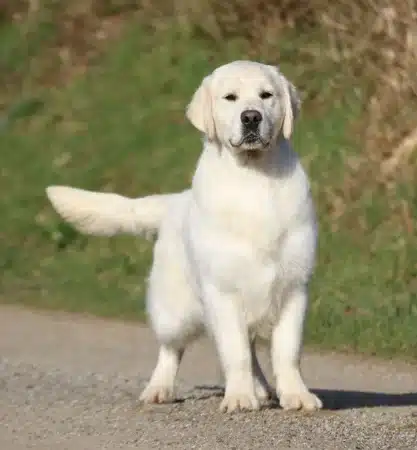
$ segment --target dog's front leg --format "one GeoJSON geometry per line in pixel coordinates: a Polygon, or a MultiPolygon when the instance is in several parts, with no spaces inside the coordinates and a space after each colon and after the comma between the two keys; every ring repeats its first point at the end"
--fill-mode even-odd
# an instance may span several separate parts
{"type": "Polygon", "coordinates": [[[226,384],[224,398],[220,406],[221,411],[230,412],[237,410],[250,410],[259,409],[259,402],[255,393],[254,382],[252,370],[252,360],[247,327],[242,310],[238,303],[238,298],[233,294],[220,292],[214,285],[207,285],[204,290],[204,302],[210,331],[215,341],[220,360],[223,368],[226,384]]]}
{"type": "Polygon", "coordinates": [[[319,398],[309,391],[302,377],[300,370],[300,356],[302,344],[304,319],[306,313],[308,297],[306,286],[297,286],[287,292],[283,299],[283,309],[278,323],[273,332],[271,349],[272,353],[271,357],[274,372],[277,384],[277,394],[279,397],[281,407],[289,410],[302,408],[308,410],[320,409],[322,404],[319,398]]]}

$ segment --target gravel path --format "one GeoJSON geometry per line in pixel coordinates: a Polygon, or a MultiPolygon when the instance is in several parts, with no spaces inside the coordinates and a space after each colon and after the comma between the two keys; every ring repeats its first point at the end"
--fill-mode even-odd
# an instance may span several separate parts
{"type": "MultiPolygon", "coordinates": [[[[0,450],[36,449],[41,450],[150,449],[315,449],[320,450],[367,449],[417,449],[417,367],[403,363],[361,359],[333,354],[306,354],[303,361],[304,370],[308,383],[324,400],[326,409],[316,413],[284,412],[275,406],[256,412],[225,415],[218,411],[221,391],[217,386],[217,365],[211,345],[203,341],[196,344],[186,355],[179,376],[179,402],[171,405],[143,406],[138,403],[138,395],[154,365],[157,347],[152,335],[146,327],[64,314],[41,313],[1,306],[0,311],[0,450]]],[[[268,374],[271,370],[265,359],[261,358],[268,374]]]]}

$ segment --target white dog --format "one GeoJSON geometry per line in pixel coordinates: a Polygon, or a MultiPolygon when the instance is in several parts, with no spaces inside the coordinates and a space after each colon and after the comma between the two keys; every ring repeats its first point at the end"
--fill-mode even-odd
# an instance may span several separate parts
{"type": "Polygon", "coordinates": [[[68,187],[52,186],[47,189],[48,197],[60,215],[83,233],[109,236],[121,232],[137,234],[148,231],[158,231],[147,297],[147,310],[160,347],[156,368],[141,397],[144,402],[168,402],[174,399],[174,382],[185,347],[205,330],[213,338],[220,358],[226,385],[221,411],[256,409],[270,396],[271,391],[256,358],[254,342],[257,338],[271,342],[271,357],[276,383],[276,392],[284,409],[319,409],[323,404],[305,385],[299,367],[304,321],[308,300],[308,283],[314,267],[317,232],[316,220],[308,180],[289,141],[300,104],[295,88],[276,67],[248,61],[237,61],[220,67],[202,81],[187,110],[187,116],[193,125],[204,134],[204,148],[194,176],[191,189],[179,193],[131,199],[114,194],[92,192],[68,187]]]}

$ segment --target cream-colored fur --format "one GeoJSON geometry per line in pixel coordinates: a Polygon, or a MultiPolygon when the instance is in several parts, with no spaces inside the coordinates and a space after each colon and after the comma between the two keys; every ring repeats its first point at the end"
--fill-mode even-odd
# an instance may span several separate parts
{"type": "Polygon", "coordinates": [[[137,234],[148,231],[157,231],[153,264],[149,279],[147,309],[151,323],[160,344],[158,362],[151,378],[141,397],[145,402],[163,402],[174,400],[174,382],[183,352],[190,342],[205,331],[214,339],[225,378],[225,394],[221,404],[221,410],[257,409],[271,392],[256,358],[254,341],[259,338],[270,342],[272,365],[276,379],[275,390],[284,409],[321,409],[322,403],[305,385],[299,367],[304,321],[308,300],[308,283],[314,267],[317,233],[316,220],[308,180],[289,142],[300,104],[295,87],[275,67],[247,61],[237,61],[218,68],[205,79],[195,94],[187,110],[187,116],[193,125],[204,134],[204,147],[190,189],[179,193],[130,199],[114,194],[94,193],[68,187],[49,187],[46,192],[57,211],[82,232],[109,236],[121,232],[137,234]]]}

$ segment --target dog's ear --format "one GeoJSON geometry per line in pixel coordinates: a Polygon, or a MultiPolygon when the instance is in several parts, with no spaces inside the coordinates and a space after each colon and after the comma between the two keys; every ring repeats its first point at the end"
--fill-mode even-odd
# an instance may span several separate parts
{"type": "Polygon", "coordinates": [[[301,105],[301,100],[297,91],[294,85],[283,76],[282,76],[284,87],[284,103],[285,111],[282,129],[282,132],[285,139],[290,139],[293,129],[293,124],[298,115],[300,111],[301,105]]]}
{"type": "Polygon", "coordinates": [[[209,86],[210,80],[209,76],[204,78],[204,79],[200,86],[194,94],[192,99],[187,108],[186,112],[186,116],[188,119],[196,128],[207,136],[209,140],[213,140],[216,135],[212,107],[212,100],[209,86]]]}
{"type": "Polygon", "coordinates": [[[294,124],[295,119],[297,119],[299,113],[301,108],[301,100],[298,94],[297,90],[294,85],[283,76],[284,86],[285,84],[284,93],[285,113],[284,117],[284,121],[282,125],[282,133],[285,139],[289,139],[291,136],[294,124]]]}
{"type": "Polygon", "coordinates": [[[295,87],[280,71],[278,67],[274,67],[278,75],[280,84],[283,88],[284,117],[282,125],[282,133],[285,139],[289,139],[292,134],[294,121],[298,116],[300,111],[301,105],[301,100],[297,91],[295,87]]]}

